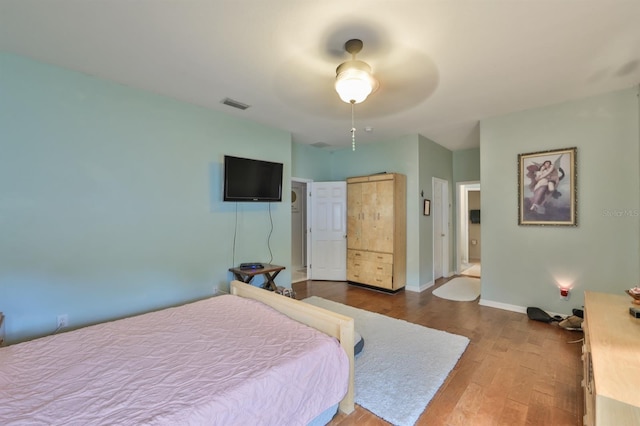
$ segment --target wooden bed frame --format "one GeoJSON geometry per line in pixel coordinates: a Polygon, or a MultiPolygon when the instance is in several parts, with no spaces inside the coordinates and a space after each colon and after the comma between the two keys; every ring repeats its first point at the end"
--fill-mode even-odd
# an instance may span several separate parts
{"type": "Polygon", "coordinates": [[[314,328],[339,340],[349,359],[349,383],[347,393],[340,403],[339,408],[342,413],[349,414],[354,411],[354,320],[349,317],[287,297],[235,280],[230,283],[231,294],[242,297],[254,299],[266,304],[283,313],[293,319],[314,328]]]}

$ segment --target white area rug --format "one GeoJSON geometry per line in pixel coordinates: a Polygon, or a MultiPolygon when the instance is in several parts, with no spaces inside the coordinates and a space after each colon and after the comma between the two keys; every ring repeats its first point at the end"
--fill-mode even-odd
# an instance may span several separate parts
{"type": "Polygon", "coordinates": [[[318,297],[313,296],[303,301],[354,318],[356,331],[361,334],[364,340],[364,348],[355,360],[355,402],[385,420],[399,426],[413,426],[455,365],[469,343],[469,338],[425,327],[345,305],[318,297]]]}
{"type": "Polygon", "coordinates": [[[480,294],[480,279],[469,277],[456,277],[433,291],[433,294],[441,298],[457,301],[472,301],[478,298],[480,294]]]}

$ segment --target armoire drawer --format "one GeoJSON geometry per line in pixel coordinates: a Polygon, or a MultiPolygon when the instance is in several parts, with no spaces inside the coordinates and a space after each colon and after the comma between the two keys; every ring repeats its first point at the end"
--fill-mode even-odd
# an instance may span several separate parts
{"type": "Polygon", "coordinates": [[[362,260],[356,257],[348,259],[347,268],[347,279],[350,281],[392,289],[393,277],[393,265],[388,263],[381,263],[362,260]]]}
{"type": "Polygon", "coordinates": [[[359,260],[380,263],[389,264],[393,264],[393,254],[387,253],[372,252],[359,250],[348,250],[347,257],[348,260],[359,260]]]}

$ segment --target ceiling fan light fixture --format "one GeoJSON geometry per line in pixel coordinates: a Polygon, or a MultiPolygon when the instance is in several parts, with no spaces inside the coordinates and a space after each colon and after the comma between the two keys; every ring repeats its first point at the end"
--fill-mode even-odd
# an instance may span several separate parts
{"type": "Polygon", "coordinates": [[[336,70],[336,74],[335,89],[342,101],[351,104],[351,138],[352,150],[355,151],[356,146],[354,108],[355,104],[363,102],[378,86],[377,80],[373,77],[370,66],[366,63],[362,61],[356,60],[356,54],[362,50],[363,42],[358,39],[350,39],[345,44],[345,50],[352,55],[352,59],[339,65],[336,70]]]}
{"type": "Polygon", "coordinates": [[[347,103],[361,103],[377,88],[378,84],[374,77],[371,74],[371,67],[364,62],[357,60],[351,60],[341,64],[336,70],[336,76],[335,89],[341,100],[347,103]]]}

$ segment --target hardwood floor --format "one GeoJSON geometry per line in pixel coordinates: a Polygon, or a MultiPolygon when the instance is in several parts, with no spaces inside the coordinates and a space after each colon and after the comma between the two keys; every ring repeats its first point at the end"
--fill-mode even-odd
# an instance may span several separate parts
{"type": "MultiPolygon", "coordinates": [[[[570,343],[583,338],[582,332],[564,330],[555,325],[530,320],[523,314],[482,306],[477,302],[457,302],[441,299],[430,293],[448,280],[441,279],[429,290],[419,293],[401,291],[396,294],[388,294],[340,282],[320,281],[304,281],[293,284],[298,300],[313,295],[425,326],[465,336],[470,339],[470,344],[454,369],[418,420],[417,425],[509,425],[582,425],[583,409],[581,348],[582,342],[570,343]]],[[[348,416],[339,413],[329,424],[333,426],[366,425],[386,425],[390,424],[357,405],[356,410],[348,416]]]]}

